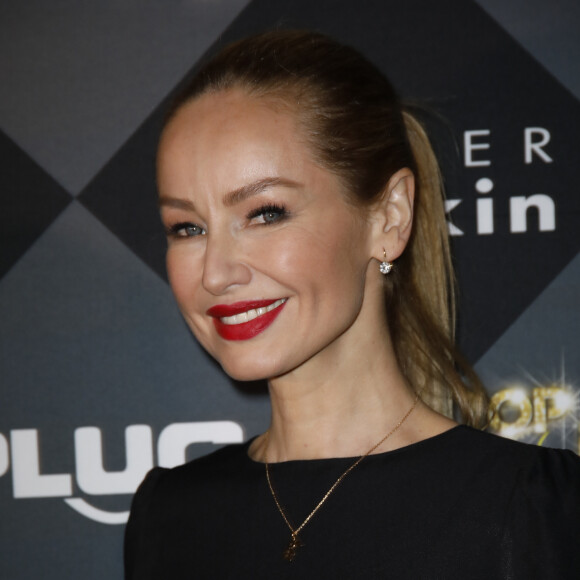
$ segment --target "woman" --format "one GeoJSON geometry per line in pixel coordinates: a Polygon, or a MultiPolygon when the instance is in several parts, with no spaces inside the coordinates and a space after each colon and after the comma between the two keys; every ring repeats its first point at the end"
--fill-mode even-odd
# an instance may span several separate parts
{"type": "Polygon", "coordinates": [[[478,380],[453,347],[453,281],[439,171],[426,135],[412,115],[402,109],[387,79],[359,54],[323,36],[309,32],[277,31],[246,39],[223,50],[199,72],[175,104],[163,131],[158,154],[158,179],[162,219],[168,234],[167,266],[170,282],[182,313],[198,341],[237,380],[268,379],[273,414],[268,432],[243,445],[234,445],[172,470],[155,469],[145,480],[135,498],[126,538],[126,578],[572,578],[580,569],[577,555],[580,467],[573,453],[529,447],[482,433],[452,420],[454,409],[469,426],[482,427],[486,419],[486,399],[478,380]]]}

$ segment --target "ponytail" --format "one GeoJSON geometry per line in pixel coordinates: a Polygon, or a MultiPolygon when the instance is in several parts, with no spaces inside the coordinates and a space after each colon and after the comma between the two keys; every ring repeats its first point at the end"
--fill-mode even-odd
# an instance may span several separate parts
{"type": "Polygon", "coordinates": [[[404,111],[403,116],[409,142],[415,162],[416,184],[415,210],[413,233],[406,251],[397,262],[397,275],[394,279],[387,306],[387,314],[398,361],[408,381],[418,391],[425,402],[436,410],[452,417],[454,404],[466,424],[478,427],[485,426],[487,411],[487,395],[477,375],[454,345],[456,283],[454,277],[447,224],[445,214],[442,180],[438,164],[424,129],[412,115],[404,111]]]}

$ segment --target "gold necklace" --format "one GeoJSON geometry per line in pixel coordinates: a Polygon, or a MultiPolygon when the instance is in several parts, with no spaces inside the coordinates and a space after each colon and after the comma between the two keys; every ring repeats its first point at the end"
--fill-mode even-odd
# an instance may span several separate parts
{"type": "Polygon", "coordinates": [[[265,435],[265,449],[263,458],[264,460],[267,482],[276,505],[281,515],[291,532],[291,539],[289,544],[283,553],[283,557],[288,561],[292,561],[296,554],[297,549],[303,545],[298,535],[347,475],[358,466],[360,462],[375,450],[397,431],[410,415],[415,408],[419,400],[419,394],[417,394],[412,406],[392,430],[385,435],[382,439],[365,453],[355,460],[340,476],[334,483],[306,518],[297,528],[293,527],[280,503],[271,481],[268,459],[269,429],[265,435]]]}

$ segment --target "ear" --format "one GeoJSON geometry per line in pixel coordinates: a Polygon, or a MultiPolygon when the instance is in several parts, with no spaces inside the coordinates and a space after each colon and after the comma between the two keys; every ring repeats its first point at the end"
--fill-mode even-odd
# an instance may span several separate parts
{"type": "Polygon", "coordinates": [[[415,179],[411,169],[403,168],[398,171],[391,177],[384,190],[382,197],[375,205],[371,211],[374,231],[373,240],[373,257],[382,262],[385,258],[385,253],[387,261],[393,261],[401,255],[405,248],[411,235],[413,218],[413,208],[415,189],[415,179]]]}

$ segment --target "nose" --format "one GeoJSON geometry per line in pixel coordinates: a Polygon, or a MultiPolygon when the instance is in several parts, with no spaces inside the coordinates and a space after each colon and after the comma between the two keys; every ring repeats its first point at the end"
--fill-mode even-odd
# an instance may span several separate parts
{"type": "Polygon", "coordinates": [[[225,294],[233,287],[249,283],[251,279],[251,270],[241,258],[240,246],[233,237],[213,237],[210,233],[207,239],[203,267],[202,284],[205,290],[216,296],[225,294]]]}

